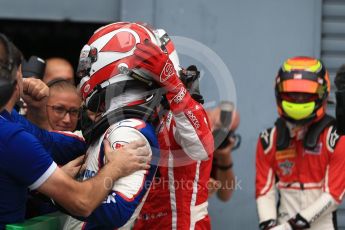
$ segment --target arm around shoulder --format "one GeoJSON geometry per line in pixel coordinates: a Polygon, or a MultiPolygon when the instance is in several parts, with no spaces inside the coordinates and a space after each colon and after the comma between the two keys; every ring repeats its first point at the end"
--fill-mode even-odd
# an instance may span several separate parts
{"type": "Polygon", "coordinates": [[[61,169],[57,168],[54,172],[37,190],[50,197],[69,211],[74,215],[88,217],[95,208],[104,200],[113,186],[114,182],[121,177],[126,176],[138,170],[148,169],[150,166],[145,163],[150,161],[149,152],[145,151],[144,147],[146,143],[140,142],[133,142],[120,149],[112,150],[108,142],[104,142],[105,146],[105,152],[108,162],[94,177],[82,182],[75,181],[62,171],[61,169]]]}

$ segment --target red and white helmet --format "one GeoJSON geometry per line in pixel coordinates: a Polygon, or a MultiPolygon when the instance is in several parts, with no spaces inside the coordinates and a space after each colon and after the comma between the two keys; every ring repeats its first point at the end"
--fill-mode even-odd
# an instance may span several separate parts
{"type": "MultiPolygon", "coordinates": [[[[121,85],[121,89],[125,91],[124,85],[131,85],[127,83],[141,83],[146,82],[150,87],[154,80],[144,72],[146,71],[135,70],[133,55],[137,43],[143,43],[146,39],[161,47],[164,51],[168,53],[170,58],[174,64],[176,71],[179,67],[179,63],[177,54],[175,50],[174,45],[164,30],[154,30],[143,24],[127,22],[117,22],[102,27],[95,31],[86,45],[82,48],[80,56],[78,70],[78,75],[82,78],[79,85],[80,92],[86,106],[91,110],[95,111],[103,97],[104,100],[105,89],[109,86],[121,85]]],[[[123,93],[118,91],[118,94],[123,93]]]]}

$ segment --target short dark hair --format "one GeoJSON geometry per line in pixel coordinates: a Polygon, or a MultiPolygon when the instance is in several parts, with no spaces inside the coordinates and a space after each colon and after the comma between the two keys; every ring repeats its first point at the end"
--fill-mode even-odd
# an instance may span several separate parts
{"type": "Polygon", "coordinates": [[[23,56],[21,51],[8,39],[6,35],[0,33],[0,77],[8,78],[9,79],[15,77],[15,74],[11,74],[16,70],[17,70],[23,59],[23,56]]]}

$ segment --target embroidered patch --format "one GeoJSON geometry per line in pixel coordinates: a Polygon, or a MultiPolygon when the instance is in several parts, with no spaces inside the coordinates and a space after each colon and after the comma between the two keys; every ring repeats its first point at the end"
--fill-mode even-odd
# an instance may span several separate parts
{"type": "Polygon", "coordinates": [[[265,154],[267,154],[272,148],[273,144],[273,140],[275,129],[276,128],[269,128],[271,129],[267,129],[260,133],[260,137],[259,137],[265,154]]]}
{"type": "Polygon", "coordinates": [[[112,144],[112,149],[118,149],[122,147],[126,144],[128,144],[128,142],[122,141],[117,141],[112,144]]]}
{"type": "Polygon", "coordinates": [[[285,160],[284,162],[280,162],[278,165],[282,172],[283,177],[284,176],[289,175],[291,175],[292,171],[292,169],[294,166],[294,162],[288,161],[290,160],[285,160]]]}
{"type": "Polygon", "coordinates": [[[334,150],[337,143],[340,138],[340,136],[337,132],[336,128],[332,128],[331,132],[329,136],[328,140],[327,144],[328,143],[330,149],[334,150]]]}
{"type": "Polygon", "coordinates": [[[276,160],[282,160],[290,158],[293,158],[297,156],[297,153],[295,148],[289,148],[287,149],[286,149],[279,151],[276,152],[276,160]]]}

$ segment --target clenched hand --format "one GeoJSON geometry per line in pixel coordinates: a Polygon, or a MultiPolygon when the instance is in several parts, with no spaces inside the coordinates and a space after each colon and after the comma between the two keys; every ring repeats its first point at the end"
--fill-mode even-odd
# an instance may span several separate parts
{"type": "Polygon", "coordinates": [[[23,93],[22,97],[25,102],[26,104],[27,102],[28,107],[40,108],[45,107],[49,94],[49,88],[44,82],[39,79],[31,78],[26,78],[24,79],[23,80],[23,93]]]}
{"type": "Polygon", "coordinates": [[[136,171],[141,170],[146,170],[150,168],[151,155],[149,149],[149,148],[143,140],[138,141],[134,141],[116,150],[112,150],[108,141],[104,139],[104,149],[107,162],[114,168],[114,171],[117,171],[123,177],[131,174],[136,171]]]}

